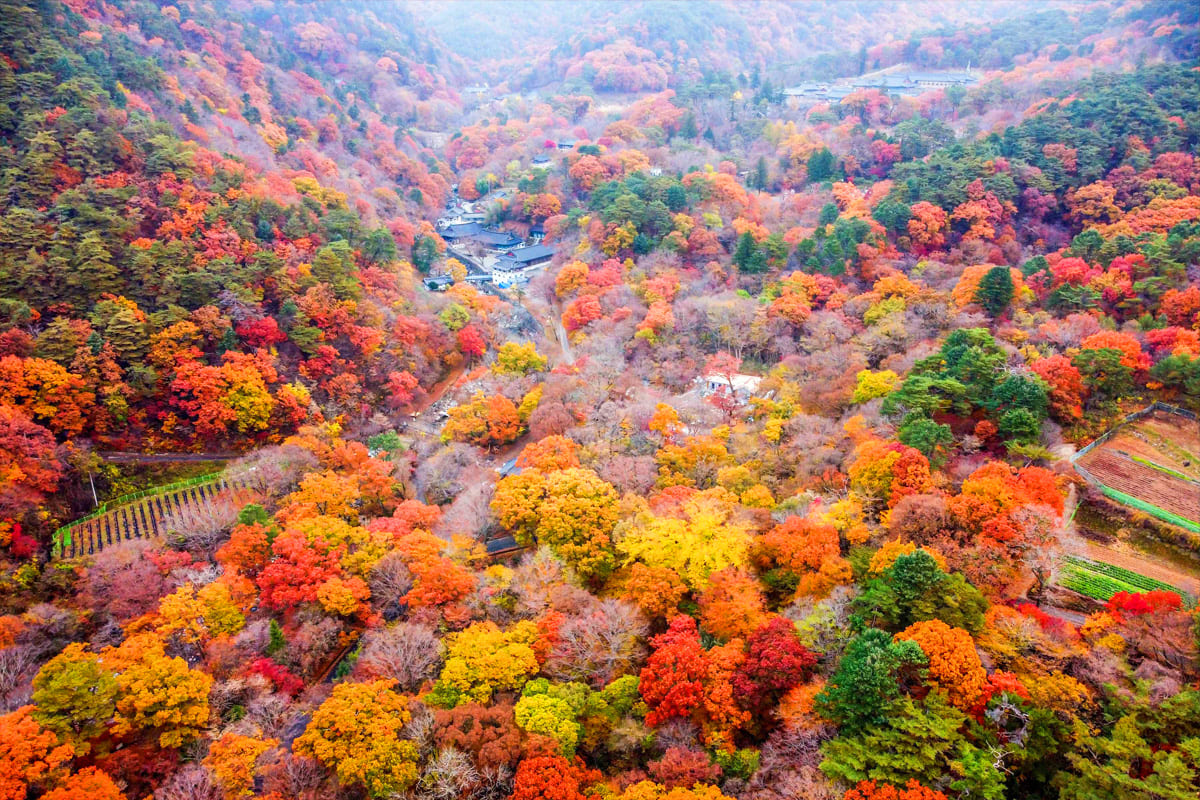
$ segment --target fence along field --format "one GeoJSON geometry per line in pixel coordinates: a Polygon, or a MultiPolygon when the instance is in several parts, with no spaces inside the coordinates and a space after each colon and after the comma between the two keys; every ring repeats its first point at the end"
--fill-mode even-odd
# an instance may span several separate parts
{"type": "Polygon", "coordinates": [[[1195,418],[1170,408],[1156,404],[1117,427],[1080,453],[1075,462],[1076,468],[1084,478],[1097,485],[1112,499],[1194,532],[1200,532],[1200,423],[1195,418]]]}
{"type": "Polygon", "coordinates": [[[254,470],[214,473],[150,489],[110,500],[88,515],[57,530],[54,535],[54,557],[71,558],[94,554],[125,541],[160,538],[170,535],[185,535],[188,531],[201,529],[234,517],[242,506],[259,498],[260,482],[254,470]]]}

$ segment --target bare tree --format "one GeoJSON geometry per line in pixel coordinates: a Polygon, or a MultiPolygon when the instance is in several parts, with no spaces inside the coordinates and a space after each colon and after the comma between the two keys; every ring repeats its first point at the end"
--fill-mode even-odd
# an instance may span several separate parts
{"type": "Polygon", "coordinates": [[[4,712],[12,711],[28,703],[31,695],[31,681],[37,662],[28,646],[18,644],[0,650],[0,709],[4,712]]]}
{"type": "Polygon", "coordinates": [[[266,770],[264,788],[267,794],[300,800],[324,800],[337,796],[334,789],[330,784],[328,773],[320,763],[311,758],[296,756],[288,753],[283,755],[266,770]]]}
{"type": "Polygon", "coordinates": [[[512,768],[505,764],[483,767],[479,773],[479,782],[471,796],[471,800],[499,800],[512,794],[514,774],[512,768]]]}
{"type": "Polygon", "coordinates": [[[644,651],[644,639],[648,631],[648,624],[637,607],[621,600],[609,599],[603,601],[589,614],[567,620],[560,628],[559,635],[545,667],[548,675],[562,680],[588,682],[599,688],[631,670],[640,660],[644,651]]]}
{"type": "Polygon", "coordinates": [[[402,599],[411,590],[413,582],[412,575],[405,563],[405,556],[398,552],[391,552],[378,561],[372,569],[369,579],[369,585],[371,592],[371,602],[387,619],[392,619],[399,615],[402,599]]]}
{"type": "Polygon", "coordinates": [[[425,680],[432,676],[434,669],[441,659],[441,647],[435,631],[431,628],[408,622],[399,622],[387,628],[370,631],[364,638],[363,650],[355,666],[355,672],[373,678],[390,678],[397,679],[401,691],[416,691],[425,680]]]}
{"type": "Polygon", "coordinates": [[[105,548],[93,558],[82,584],[80,597],[89,607],[119,623],[148,612],[156,607],[160,597],[173,588],[147,556],[147,552],[155,548],[158,544],[147,540],[134,540],[115,547],[105,548]]]}
{"type": "Polygon", "coordinates": [[[187,764],[173,775],[154,793],[155,800],[221,800],[223,794],[209,769],[198,764],[187,764]]]}
{"type": "Polygon", "coordinates": [[[201,552],[208,556],[226,537],[228,531],[237,521],[239,512],[244,504],[236,501],[230,492],[221,492],[206,502],[186,503],[167,512],[163,520],[168,540],[189,551],[201,552]]]}
{"type": "MultiPolygon", "coordinates": [[[[481,540],[486,539],[489,530],[494,524],[494,519],[490,509],[490,504],[494,490],[495,473],[489,470],[478,472],[479,479],[466,479],[467,485],[446,509],[436,531],[443,535],[459,533],[481,540]]],[[[465,473],[463,478],[475,474],[473,470],[465,473]]]]}
{"type": "Polygon", "coordinates": [[[454,748],[443,748],[426,765],[417,787],[416,793],[418,797],[434,800],[458,800],[472,795],[480,780],[480,775],[468,755],[454,748]]]}
{"type": "Polygon", "coordinates": [[[234,462],[229,468],[229,472],[243,472],[253,475],[254,480],[268,497],[280,497],[293,490],[302,476],[314,470],[319,465],[316,456],[308,450],[295,445],[282,445],[284,446],[263,448],[234,462]]]}
{"type": "Polygon", "coordinates": [[[414,697],[409,702],[410,721],[403,728],[401,732],[402,738],[412,741],[417,747],[423,756],[427,756],[432,753],[435,742],[436,717],[433,711],[423,703],[414,697]]]}
{"type": "Polygon", "coordinates": [[[43,661],[58,653],[68,644],[81,638],[79,634],[79,620],[77,615],[47,603],[40,603],[31,607],[24,615],[24,627],[17,635],[17,644],[27,647],[34,660],[43,661]]]}
{"type": "Polygon", "coordinates": [[[415,487],[419,495],[428,503],[441,505],[452,501],[464,488],[462,477],[464,470],[478,463],[479,455],[475,448],[462,444],[452,444],[439,450],[429,457],[422,460],[414,476],[415,487]]]}

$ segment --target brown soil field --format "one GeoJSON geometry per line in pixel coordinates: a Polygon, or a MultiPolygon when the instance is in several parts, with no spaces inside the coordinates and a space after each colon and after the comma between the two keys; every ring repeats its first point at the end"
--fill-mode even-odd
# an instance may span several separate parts
{"type": "Polygon", "coordinates": [[[1152,415],[1122,428],[1099,449],[1117,450],[1147,460],[1200,481],[1200,424],[1183,417],[1159,411],[1152,415]]]}
{"type": "Polygon", "coordinates": [[[1132,549],[1124,543],[1107,545],[1081,538],[1078,546],[1073,549],[1076,554],[1097,561],[1117,566],[1174,586],[1196,597],[1200,597],[1200,579],[1195,572],[1188,571],[1132,549]]]}
{"type": "Polygon", "coordinates": [[[1200,425],[1184,417],[1157,411],[1152,415],[1126,426],[1104,444],[1080,458],[1078,463],[1107,486],[1190,520],[1200,522],[1200,425]]]}

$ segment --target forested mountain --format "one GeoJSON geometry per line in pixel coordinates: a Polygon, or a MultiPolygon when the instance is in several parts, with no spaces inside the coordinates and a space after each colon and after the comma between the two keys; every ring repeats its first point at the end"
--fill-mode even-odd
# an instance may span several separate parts
{"type": "Polygon", "coordinates": [[[1193,3],[1138,0],[1052,3],[412,2],[0,0],[0,800],[471,798],[475,800],[892,800],[1194,798],[1200,791],[1200,298],[1200,14],[1193,3]]]}

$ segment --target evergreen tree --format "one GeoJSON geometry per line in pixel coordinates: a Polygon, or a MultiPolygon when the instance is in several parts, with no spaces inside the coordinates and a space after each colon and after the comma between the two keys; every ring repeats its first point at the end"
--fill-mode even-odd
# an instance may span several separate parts
{"type": "Polygon", "coordinates": [[[977,289],[975,299],[993,318],[1002,314],[1009,306],[1013,298],[1014,288],[1009,268],[1005,266],[996,266],[991,269],[983,276],[977,289]]]}
{"type": "Polygon", "coordinates": [[[72,268],[66,276],[66,283],[72,299],[82,306],[88,306],[104,293],[121,294],[123,285],[120,273],[100,233],[96,231],[90,231],[83,236],[77,248],[72,268]]]}
{"type": "Polygon", "coordinates": [[[688,140],[694,140],[699,134],[697,125],[694,113],[689,112],[684,118],[679,131],[679,136],[688,140]]]}
{"type": "Polygon", "coordinates": [[[759,247],[751,233],[747,231],[739,237],[738,244],[733,257],[733,262],[740,271],[747,273],[760,273],[765,271],[767,266],[766,254],[759,247]]]}
{"type": "Polygon", "coordinates": [[[385,228],[380,227],[372,230],[367,236],[362,248],[362,256],[374,264],[381,265],[396,260],[397,250],[395,240],[391,233],[385,228]]]}
{"type": "Polygon", "coordinates": [[[665,202],[669,210],[673,213],[677,213],[683,211],[687,206],[687,198],[686,191],[683,185],[677,182],[671,184],[667,189],[665,195],[665,202]]]}
{"type": "Polygon", "coordinates": [[[818,225],[822,227],[833,224],[838,219],[839,211],[835,203],[830,202],[823,205],[819,213],[818,225]]]}
{"type": "Polygon", "coordinates": [[[833,675],[817,698],[817,706],[822,715],[838,723],[843,732],[852,733],[883,724],[889,707],[900,696],[902,684],[920,684],[927,658],[919,646],[913,641],[893,641],[891,634],[870,627],[849,644],[833,675]]]}
{"type": "Polygon", "coordinates": [[[946,447],[954,443],[954,437],[948,425],[939,424],[923,414],[917,413],[909,413],[898,430],[898,438],[904,444],[918,450],[929,459],[935,467],[944,462],[946,457],[946,447]]]}
{"type": "Polygon", "coordinates": [[[760,157],[757,163],[754,178],[754,187],[761,190],[767,188],[768,178],[768,171],[765,157],[760,157]]]}
{"type": "Polygon", "coordinates": [[[817,183],[824,182],[831,179],[834,175],[836,164],[834,154],[827,148],[823,148],[812,153],[809,157],[806,164],[808,180],[817,183]]]}
{"type": "Polygon", "coordinates": [[[108,342],[121,360],[128,364],[138,361],[147,352],[148,342],[144,323],[140,321],[137,314],[130,308],[122,306],[108,319],[103,329],[104,340],[108,342]]]}

